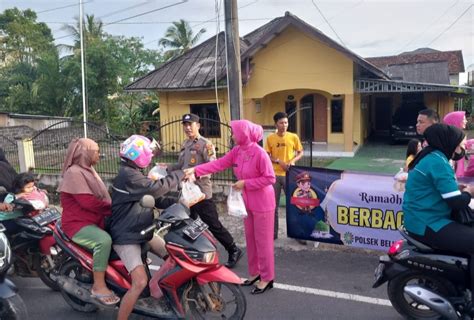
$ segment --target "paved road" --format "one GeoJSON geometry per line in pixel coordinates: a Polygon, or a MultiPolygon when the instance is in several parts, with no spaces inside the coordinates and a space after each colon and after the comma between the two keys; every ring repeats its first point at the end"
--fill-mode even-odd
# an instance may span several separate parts
{"type": "MultiPolygon", "coordinates": [[[[294,242],[286,248],[276,248],[276,287],[262,295],[254,296],[250,294],[251,288],[242,288],[247,298],[247,319],[379,319],[401,319],[391,306],[387,306],[386,286],[376,289],[371,288],[373,271],[377,264],[377,256],[373,254],[317,249],[310,245],[304,247],[290,239],[286,239],[288,243],[294,242]]],[[[21,295],[26,302],[31,319],[66,319],[70,320],[81,319],[114,319],[115,312],[104,310],[91,314],[83,314],[73,311],[64,301],[59,293],[51,291],[37,279],[30,279],[14,278],[14,282],[18,285],[21,295]]],[[[241,276],[246,276],[246,256],[234,271],[241,276]]]]}

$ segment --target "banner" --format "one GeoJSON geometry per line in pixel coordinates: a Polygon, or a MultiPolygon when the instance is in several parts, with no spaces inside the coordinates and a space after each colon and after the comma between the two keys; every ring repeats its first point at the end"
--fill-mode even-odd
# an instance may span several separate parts
{"type": "Polygon", "coordinates": [[[287,187],[286,204],[287,232],[288,236],[294,238],[386,251],[393,242],[402,238],[397,229],[403,224],[403,216],[402,207],[403,193],[395,189],[393,176],[378,174],[353,173],[336,170],[293,166],[289,169],[286,180],[287,187]]]}

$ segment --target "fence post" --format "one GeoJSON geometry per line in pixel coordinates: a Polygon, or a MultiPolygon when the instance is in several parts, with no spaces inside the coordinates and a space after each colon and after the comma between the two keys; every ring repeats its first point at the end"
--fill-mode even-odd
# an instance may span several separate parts
{"type": "Polygon", "coordinates": [[[31,169],[35,168],[34,154],[33,145],[33,141],[29,139],[19,139],[17,140],[18,152],[19,160],[20,172],[26,172],[30,170],[31,169]]]}

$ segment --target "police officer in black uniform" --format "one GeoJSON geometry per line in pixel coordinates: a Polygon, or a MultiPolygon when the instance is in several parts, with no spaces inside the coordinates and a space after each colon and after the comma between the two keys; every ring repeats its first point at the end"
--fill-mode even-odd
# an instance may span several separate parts
{"type": "MultiPolygon", "coordinates": [[[[229,257],[226,266],[230,268],[234,267],[243,254],[242,250],[235,245],[234,240],[232,236],[219,220],[216,206],[212,199],[212,183],[209,176],[201,176],[195,182],[206,196],[205,200],[197,203],[190,208],[191,214],[191,218],[195,219],[199,216],[209,227],[209,229],[215,237],[224,247],[228,252],[229,257]]],[[[187,137],[182,146],[179,156],[177,164],[167,166],[169,171],[179,170],[192,167],[202,163],[205,163],[216,159],[215,149],[211,141],[207,140],[199,134],[200,125],[198,116],[194,114],[185,114],[182,118],[183,129],[187,137]]]]}

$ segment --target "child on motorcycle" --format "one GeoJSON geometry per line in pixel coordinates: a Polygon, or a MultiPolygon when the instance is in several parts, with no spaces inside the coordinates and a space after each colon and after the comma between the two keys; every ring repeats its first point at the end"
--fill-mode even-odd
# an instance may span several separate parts
{"type": "Polygon", "coordinates": [[[153,155],[153,144],[148,138],[138,135],[133,135],[121,144],[120,153],[121,163],[118,175],[113,181],[112,204],[112,215],[108,221],[109,231],[113,241],[113,247],[121,259],[131,276],[132,280],[132,286],[122,299],[118,315],[119,320],[128,318],[132,311],[137,300],[149,281],[141,257],[141,245],[148,242],[152,252],[163,258],[167,255],[164,240],[160,237],[151,233],[141,236],[140,231],[152,225],[154,218],[153,210],[141,207],[139,201],[145,195],[152,195],[159,203],[160,199],[169,192],[177,189],[179,183],[185,175],[181,170],[172,172],[168,176],[155,181],[148,178],[142,171],[150,165],[153,155]]]}
{"type": "Polygon", "coordinates": [[[24,199],[29,201],[36,210],[45,209],[49,204],[49,200],[47,195],[45,191],[37,188],[35,184],[35,179],[33,175],[29,173],[20,173],[15,179],[13,183],[13,191],[16,195],[16,199],[24,199]]]}

